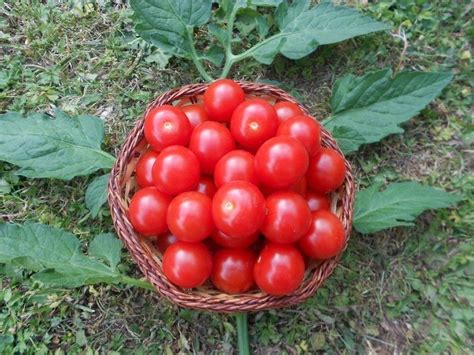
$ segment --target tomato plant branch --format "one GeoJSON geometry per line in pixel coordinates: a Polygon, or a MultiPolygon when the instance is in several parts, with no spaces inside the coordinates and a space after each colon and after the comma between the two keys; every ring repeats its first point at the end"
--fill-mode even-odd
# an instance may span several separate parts
{"type": "Polygon", "coordinates": [[[194,43],[193,34],[192,32],[194,27],[188,26],[186,28],[187,35],[189,42],[191,45],[191,58],[198,71],[204,80],[211,82],[214,80],[207,72],[201,62],[197,53],[194,43]]]}
{"type": "Polygon", "coordinates": [[[239,355],[249,355],[250,353],[248,334],[247,315],[247,313],[236,313],[235,316],[237,324],[238,345],[239,355]]]}

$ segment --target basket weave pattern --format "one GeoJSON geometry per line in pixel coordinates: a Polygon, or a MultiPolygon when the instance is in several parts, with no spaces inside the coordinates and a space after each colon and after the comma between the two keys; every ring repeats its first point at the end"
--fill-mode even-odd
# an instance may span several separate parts
{"type": "MultiPolygon", "coordinates": [[[[144,120],[142,117],[131,131],[121,149],[115,164],[112,169],[108,186],[108,200],[115,229],[144,275],[155,287],[157,291],[171,301],[184,307],[222,312],[235,312],[254,311],[284,307],[300,303],[313,295],[338,264],[341,254],[331,259],[318,263],[313,263],[307,268],[302,285],[292,294],[277,297],[264,294],[256,290],[250,291],[244,294],[232,295],[221,293],[209,284],[193,290],[185,290],[170,283],[162,272],[161,255],[154,247],[151,242],[140,236],[135,232],[128,217],[128,205],[133,194],[136,190],[136,184],[132,175],[137,161],[140,156],[147,148],[144,138],[144,120]]],[[[345,160],[347,171],[344,183],[332,196],[332,211],[338,215],[344,225],[346,236],[346,246],[350,236],[355,188],[350,164],[345,160]]],[[[202,95],[209,84],[192,84],[168,91],[159,96],[149,105],[143,117],[154,107],[172,103],[177,100],[185,98],[195,99],[197,95],[202,95]]],[[[246,94],[256,96],[269,96],[277,100],[286,100],[296,104],[309,116],[309,111],[286,92],[276,87],[270,85],[247,82],[239,82],[246,94]]],[[[322,145],[342,153],[328,131],[321,127],[321,133],[322,145]]]]}

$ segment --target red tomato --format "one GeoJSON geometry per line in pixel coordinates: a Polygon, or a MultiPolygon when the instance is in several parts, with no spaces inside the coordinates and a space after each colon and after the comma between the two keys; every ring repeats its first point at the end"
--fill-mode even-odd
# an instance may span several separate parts
{"type": "Polygon", "coordinates": [[[247,181],[255,185],[259,183],[255,172],[254,163],[254,156],[247,151],[239,150],[233,150],[222,157],[215,166],[214,174],[215,186],[220,187],[224,184],[231,181],[247,181]]]}
{"type": "Polygon", "coordinates": [[[178,240],[175,235],[173,235],[170,231],[166,233],[159,236],[158,237],[156,241],[156,246],[161,253],[164,253],[169,246],[178,242],[178,240]]]}
{"type": "Polygon", "coordinates": [[[311,221],[311,213],[307,204],[303,197],[293,192],[277,192],[269,196],[266,201],[267,209],[265,220],[261,228],[262,234],[269,240],[273,242],[284,244],[296,242],[300,238],[308,231],[311,221]]]}
{"type": "Polygon", "coordinates": [[[238,83],[229,79],[222,79],[216,81],[209,85],[204,94],[204,105],[210,119],[215,121],[224,122],[230,121],[233,112],[239,104],[243,102],[245,98],[244,92],[238,83]]]}
{"type": "Polygon", "coordinates": [[[200,176],[200,165],[198,159],[192,151],[182,146],[171,146],[164,149],[159,155],[154,164],[152,173],[155,186],[161,191],[170,195],[176,195],[183,192],[195,189],[198,184],[200,176]]]}
{"type": "Polygon", "coordinates": [[[262,145],[255,155],[255,167],[259,181],[268,186],[274,188],[284,188],[296,183],[303,177],[306,172],[308,165],[308,153],[302,144],[295,139],[287,136],[279,136],[270,139],[262,145]]]}
{"type": "Polygon", "coordinates": [[[320,135],[321,129],[320,124],[310,117],[306,116],[300,115],[288,119],[280,124],[278,128],[277,135],[284,135],[292,137],[300,141],[304,146],[308,152],[309,156],[312,156],[321,148],[320,143],[320,135]]]}
{"type": "Polygon", "coordinates": [[[244,248],[248,247],[257,241],[260,232],[256,232],[247,236],[241,237],[233,237],[229,236],[221,231],[215,229],[211,236],[213,241],[220,246],[230,248],[244,248]]]}
{"type": "Polygon", "coordinates": [[[307,185],[306,178],[303,176],[299,181],[291,186],[290,186],[289,190],[290,190],[302,196],[306,195],[305,194],[307,189],[307,185]]]}
{"type": "Polygon", "coordinates": [[[160,154],[155,151],[151,150],[142,155],[137,163],[136,168],[136,180],[139,187],[142,188],[150,186],[153,186],[152,168],[158,155],[160,154]]]}
{"type": "Polygon", "coordinates": [[[192,288],[200,286],[207,280],[211,273],[212,269],[212,256],[207,247],[202,243],[189,243],[180,241],[168,247],[164,254],[162,263],[165,276],[175,285],[185,288],[192,288]]]}
{"type": "Polygon", "coordinates": [[[200,124],[201,123],[208,120],[207,112],[202,104],[192,104],[194,105],[190,105],[184,106],[180,109],[184,112],[188,119],[190,123],[192,128],[194,128],[200,124]]]}
{"type": "Polygon", "coordinates": [[[287,120],[292,117],[300,115],[304,115],[303,111],[299,108],[299,106],[293,103],[286,101],[280,101],[274,105],[274,108],[277,114],[277,116],[280,122],[286,121],[287,120]]]}
{"type": "Polygon", "coordinates": [[[300,239],[299,244],[300,249],[307,255],[316,259],[327,259],[337,255],[343,250],[345,242],[345,231],[341,222],[337,216],[328,211],[321,210],[319,211],[313,212],[311,226],[308,232],[300,239]]]}
{"type": "Polygon", "coordinates": [[[214,182],[211,178],[205,176],[201,176],[196,191],[200,192],[206,195],[210,198],[212,199],[214,195],[217,190],[217,188],[214,182]]]}
{"type": "Polygon", "coordinates": [[[286,295],[296,290],[301,284],[304,278],[305,266],[303,257],[296,247],[286,244],[268,243],[261,252],[254,267],[254,278],[257,285],[262,291],[268,294],[276,296],[286,295]]]}
{"type": "Polygon", "coordinates": [[[334,190],[341,186],[344,181],[346,170],[344,159],[339,153],[332,149],[326,148],[322,148],[315,156],[310,159],[308,170],[306,175],[308,184],[313,190],[321,192],[329,192],[334,190]]]}
{"type": "Polygon", "coordinates": [[[308,191],[305,195],[306,200],[311,212],[314,212],[320,210],[330,210],[330,202],[329,198],[326,194],[318,192],[312,191],[308,191]]]}
{"type": "Polygon", "coordinates": [[[216,227],[223,232],[228,235],[235,238],[248,236],[253,234],[259,230],[265,218],[265,201],[264,197],[258,188],[254,185],[245,181],[233,181],[225,184],[217,191],[213,199],[212,208],[212,213],[216,227]]]}
{"type": "Polygon", "coordinates": [[[201,164],[201,168],[204,173],[213,174],[215,166],[220,158],[230,151],[235,149],[235,143],[229,130],[220,123],[209,121],[205,121],[193,130],[190,141],[189,148],[195,153],[201,164]]]}
{"type": "Polygon", "coordinates": [[[213,268],[211,276],[212,283],[220,290],[229,294],[234,294],[243,293],[249,290],[253,285],[254,281],[253,274],[253,270],[256,259],[255,254],[249,250],[245,249],[221,249],[213,256],[213,268]]]}
{"type": "Polygon", "coordinates": [[[204,194],[196,191],[188,191],[180,194],[173,199],[169,206],[167,214],[167,223],[170,230],[180,241],[191,242],[197,242],[205,239],[212,233],[214,226],[211,211],[211,207],[212,203],[210,198],[204,194]]]}
{"type": "Polygon", "coordinates": [[[169,146],[174,145],[180,145],[187,146],[190,138],[192,129],[189,121],[185,114],[178,108],[170,105],[162,105],[151,110],[146,116],[144,124],[144,131],[145,137],[148,142],[155,150],[160,151],[169,146]]]}
{"type": "Polygon", "coordinates": [[[166,223],[166,214],[171,198],[164,194],[154,187],[147,187],[135,193],[131,200],[128,211],[131,224],[137,232],[145,236],[155,236],[164,233],[168,230],[166,223]]]}
{"type": "Polygon", "coordinates": [[[278,128],[278,121],[275,110],[272,105],[265,101],[260,99],[251,99],[243,102],[236,108],[232,115],[230,129],[233,137],[241,146],[247,149],[255,149],[261,146],[267,140],[275,135],[278,128]]]}

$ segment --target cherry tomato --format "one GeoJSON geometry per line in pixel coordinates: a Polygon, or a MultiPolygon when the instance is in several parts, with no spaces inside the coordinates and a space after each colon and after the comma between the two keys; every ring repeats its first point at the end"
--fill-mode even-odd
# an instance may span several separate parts
{"type": "Polygon", "coordinates": [[[286,101],[280,101],[274,105],[274,108],[277,114],[278,120],[281,122],[285,121],[292,117],[300,115],[304,115],[303,111],[299,108],[299,106],[293,103],[286,101]]]}
{"type": "Polygon", "coordinates": [[[166,222],[166,213],[171,200],[171,198],[164,194],[154,187],[146,187],[135,193],[131,200],[128,211],[131,224],[137,232],[145,236],[156,236],[165,233],[168,229],[166,222]]]}
{"type": "Polygon", "coordinates": [[[211,273],[212,269],[212,256],[207,247],[202,243],[189,243],[180,241],[168,247],[164,254],[162,263],[165,276],[175,285],[185,288],[192,288],[200,286],[207,280],[211,273]]]}
{"type": "Polygon", "coordinates": [[[223,232],[228,235],[235,238],[248,236],[258,231],[264,221],[266,208],[264,196],[256,186],[246,181],[233,181],[227,183],[220,187],[213,198],[212,209],[212,213],[216,227],[223,232]]]}
{"type": "Polygon", "coordinates": [[[260,99],[251,99],[243,102],[236,108],[232,115],[230,129],[233,137],[241,146],[247,149],[255,149],[261,146],[267,140],[275,135],[277,131],[279,122],[275,111],[272,105],[265,101],[260,99]]]}
{"type": "Polygon", "coordinates": [[[178,240],[175,235],[174,236],[171,232],[167,232],[167,233],[160,235],[156,240],[156,246],[161,253],[164,253],[169,246],[178,242],[178,240]]]}
{"type": "Polygon", "coordinates": [[[255,254],[249,250],[245,249],[221,249],[213,256],[213,269],[211,275],[211,280],[215,287],[224,292],[231,294],[243,293],[249,290],[254,284],[253,270],[256,259],[255,254]]]}
{"type": "Polygon", "coordinates": [[[150,150],[142,155],[138,161],[136,167],[136,180],[139,187],[142,188],[154,185],[153,181],[152,172],[152,168],[159,153],[153,150],[150,150]]]}
{"type": "Polygon", "coordinates": [[[307,204],[303,197],[293,192],[277,192],[269,196],[266,201],[267,209],[265,220],[261,228],[262,234],[269,240],[273,242],[284,244],[296,242],[300,238],[308,231],[311,221],[311,213],[307,204]]]}
{"type": "Polygon", "coordinates": [[[212,199],[214,195],[217,190],[217,188],[215,184],[213,179],[210,178],[205,176],[201,176],[196,191],[200,192],[206,195],[210,198],[212,199]]]}
{"type": "Polygon", "coordinates": [[[219,230],[215,229],[211,236],[213,241],[220,246],[230,248],[244,248],[248,247],[257,241],[260,232],[256,232],[247,236],[241,237],[231,237],[219,230]]]}
{"type": "Polygon", "coordinates": [[[244,92],[238,83],[229,79],[222,79],[216,81],[209,85],[204,94],[204,105],[210,119],[215,121],[224,122],[230,121],[233,112],[239,104],[243,102],[245,98],[244,92]]]}
{"type": "Polygon", "coordinates": [[[217,187],[220,187],[224,184],[231,181],[247,181],[256,185],[259,183],[255,172],[254,163],[254,156],[247,151],[239,150],[233,150],[222,157],[215,166],[214,175],[214,179],[217,187]]]}
{"type": "Polygon", "coordinates": [[[254,267],[254,278],[257,285],[262,291],[268,294],[276,296],[286,295],[296,290],[302,283],[304,276],[305,266],[303,257],[296,247],[288,244],[284,244],[268,243],[261,252],[254,267]]]}
{"type": "Polygon", "coordinates": [[[277,135],[284,135],[292,137],[300,141],[304,146],[308,152],[309,156],[312,156],[321,148],[320,143],[320,133],[321,129],[319,123],[310,117],[306,116],[300,115],[288,119],[280,124],[278,128],[277,135]]]}
{"type": "Polygon", "coordinates": [[[259,181],[268,186],[274,188],[284,188],[296,183],[304,176],[308,166],[308,153],[302,144],[294,138],[286,136],[278,136],[270,139],[261,146],[255,156],[255,167],[259,181]]]}
{"type": "Polygon", "coordinates": [[[144,131],[145,137],[148,142],[156,151],[160,151],[169,146],[174,145],[180,145],[187,146],[190,138],[192,129],[189,121],[185,114],[178,108],[170,105],[162,105],[151,110],[146,116],[144,124],[144,131]]]}
{"type": "Polygon", "coordinates": [[[200,176],[200,165],[198,159],[192,151],[182,146],[171,146],[166,148],[161,152],[156,160],[152,170],[154,185],[161,191],[170,195],[176,195],[183,192],[195,189],[198,184],[200,176]]]}
{"type": "Polygon", "coordinates": [[[201,164],[201,168],[204,173],[213,174],[215,166],[220,158],[230,151],[235,149],[235,143],[229,130],[220,123],[209,121],[205,121],[195,128],[191,136],[189,147],[189,149],[195,153],[201,164]]]}
{"type": "Polygon", "coordinates": [[[308,191],[305,195],[306,200],[311,212],[314,212],[320,210],[330,210],[330,203],[329,198],[326,194],[318,192],[312,191],[308,191]]]}
{"type": "Polygon", "coordinates": [[[201,123],[208,120],[207,112],[202,104],[192,104],[194,105],[190,105],[184,106],[180,109],[184,112],[188,119],[190,123],[192,128],[194,128],[200,124],[201,123]]]}
{"type": "Polygon", "coordinates": [[[344,181],[346,170],[344,159],[339,153],[332,149],[326,148],[321,148],[319,152],[315,156],[310,159],[308,170],[306,175],[308,184],[313,190],[321,192],[329,192],[334,190],[341,186],[344,181]]]}
{"type": "Polygon", "coordinates": [[[180,194],[173,199],[169,206],[167,214],[167,223],[170,230],[180,241],[191,242],[197,242],[205,239],[211,234],[214,228],[214,224],[212,219],[211,208],[212,203],[210,198],[204,194],[196,191],[188,191],[180,194]]]}
{"type": "Polygon", "coordinates": [[[307,255],[316,259],[327,259],[337,255],[343,250],[345,242],[345,231],[341,222],[337,216],[328,211],[322,210],[313,212],[311,226],[309,230],[299,241],[299,248],[307,255]]]}

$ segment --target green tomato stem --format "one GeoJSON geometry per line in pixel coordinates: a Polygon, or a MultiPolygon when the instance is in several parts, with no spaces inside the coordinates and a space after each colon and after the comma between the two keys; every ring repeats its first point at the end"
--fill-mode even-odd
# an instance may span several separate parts
{"type": "Polygon", "coordinates": [[[125,284],[142,288],[147,290],[151,290],[155,291],[155,287],[149,282],[147,281],[134,278],[128,276],[122,275],[121,279],[120,277],[120,282],[125,284]]]}
{"type": "Polygon", "coordinates": [[[238,343],[238,347],[239,355],[249,355],[250,353],[249,341],[248,334],[247,313],[237,313],[235,315],[237,326],[238,343]]]}
{"type": "Polygon", "coordinates": [[[191,44],[191,56],[192,60],[198,71],[204,80],[211,82],[214,80],[207,72],[203,66],[200,60],[195,47],[193,38],[192,27],[187,26],[187,33],[188,39],[191,44]]]}

